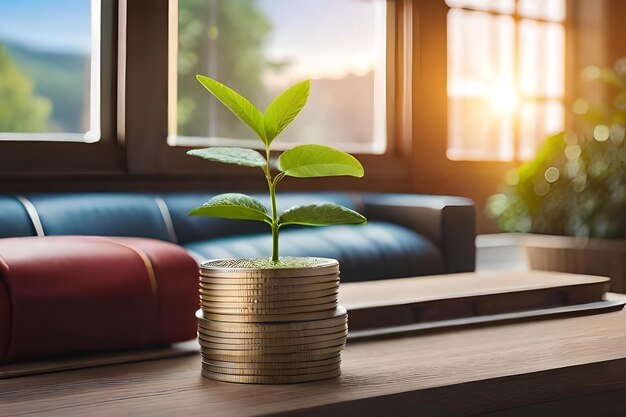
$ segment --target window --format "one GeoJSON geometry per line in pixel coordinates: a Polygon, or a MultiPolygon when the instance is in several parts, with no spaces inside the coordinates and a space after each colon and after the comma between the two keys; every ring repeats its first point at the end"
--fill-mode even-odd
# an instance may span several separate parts
{"type": "Polygon", "coordinates": [[[21,0],[0,2],[0,140],[17,141],[50,141],[95,142],[101,139],[100,118],[100,60],[101,0],[21,0]]]}
{"type": "Polygon", "coordinates": [[[530,159],[547,136],[564,129],[565,39],[565,0],[446,0],[451,8],[448,13],[448,138],[447,157],[453,160],[498,160],[505,161],[530,159]]]}
{"type": "Polygon", "coordinates": [[[308,78],[312,80],[311,93],[307,107],[276,142],[276,147],[284,147],[299,143],[322,143],[353,152],[382,153],[386,150],[386,53],[387,37],[385,0],[211,0],[202,1],[179,0],[177,9],[178,37],[173,46],[177,47],[175,68],[176,83],[170,82],[170,115],[168,144],[175,146],[259,146],[253,134],[243,126],[216,100],[200,87],[194,76],[199,73],[210,76],[228,85],[248,97],[263,111],[272,97],[295,82],[308,78]]]}

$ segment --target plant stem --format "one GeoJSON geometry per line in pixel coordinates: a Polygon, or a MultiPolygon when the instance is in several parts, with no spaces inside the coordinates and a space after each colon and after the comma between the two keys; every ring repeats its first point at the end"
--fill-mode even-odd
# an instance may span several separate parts
{"type": "Polygon", "coordinates": [[[279,228],[277,216],[276,203],[276,185],[278,181],[273,181],[271,174],[270,161],[270,156],[269,147],[266,147],[266,176],[268,184],[271,202],[271,214],[272,222],[271,226],[272,234],[272,262],[278,262],[279,260],[278,248],[279,238],[279,228]]]}
{"type": "Polygon", "coordinates": [[[276,182],[270,182],[270,196],[271,200],[272,222],[272,243],[273,241],[272,250],[272,261],[277,263],[279,259],[278,252],[278,246],[279,228],[277,216],[276,203],[276,182]]]}
{"type": "Polygon", "coordinates": [[[278,262],[279,260],[278,251],[278,247],[279,239],[278,241],[279,234],[279,230],[278,225],[272,225],[272,262],[278,262]]]}

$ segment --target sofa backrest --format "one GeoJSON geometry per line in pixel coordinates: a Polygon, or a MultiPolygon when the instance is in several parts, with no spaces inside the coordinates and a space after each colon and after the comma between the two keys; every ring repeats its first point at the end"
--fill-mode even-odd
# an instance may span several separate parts
{"type": "Polygon", "coordinates": [[[16,197],[10,196],[4,196],[0,195],[0,238],[11,237],[33,236],[36,234],[34,227],[24,206],[16,197]]]}
{"type": "MultiPolygon", "coordinates": [[[[268,226],[260,222],[207,218],[209,217],[188,216],[189,211],[201,205],[216,193],[166,193],[162,194],[97,192],[99,193],[47,193],[18,196],[0,195],[0,237],[8,237],[46,235],[90,235],[142,237],[170,241],[183,244],[191,242],[232,235],[269,232],[268,226]]],[[[357,200],[347,193],[281,193],[278,202],[279,212],[295,204],[308,204],[316,202],[334,202],[359,211],[357,200]]],[[[269,198],[264,195],[252,195],[269,207],[269,198]]]]}
{"type": "MultiPolygon", "coordinates": [[[[200,193],[171,193],[161,195],[167,206],[169,211],[178,242],[182,244],[226,236],[245,234],[269,233],[269,226],[263,222],[211,218],[199,216],[188,216],[189,210],[200,206],[216,194],[200,193]]],[[[292,206],[299,204],[307,204],[325,202],[333,202],[359,211],[357,199],[347,193],[317,192],[315,193],[280,193],[277,200],[277,210],[280,212],[292,206]]],[[[250,194],[255,198],[262,202],[269,210],[270,204],[268,196],[261,194],[250,194]]]]}
{"type": "MultiPolygon", "coordinates": [[[[172,241],[171,237],[156,199],[154,195],[135,193],[52,193],[50,194],[34,194],[17,197],[2,197],[9,199],[22,206],[22,210],[27,213],[31,227],[31,235],[90,235],[144,237],[172,241]]],[[[2,210],[0,214],[0,230],[5,229],[7,225],[14,221],[14,213],[2,210]]]]}

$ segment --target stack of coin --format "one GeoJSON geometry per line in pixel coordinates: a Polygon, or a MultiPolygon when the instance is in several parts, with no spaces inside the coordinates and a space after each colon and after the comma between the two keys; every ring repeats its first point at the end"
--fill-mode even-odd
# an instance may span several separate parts
{"type": "Polygon", "coordinates": [[[200,290],[201,309],[197,314],[199,326],[199,339],[202,355],[202,375],[213,379],[230,382],[275,384],[311,381],[335,377],[340,374],[340,354],[345,345],[347,333],[347,312],[337,304],[339,277],[338,261],[321,258],[307,258],[314,266],[303,268],[251,268],[246,265],[247,260],[223,260],[207,262],[201,265],[200,290]]]}

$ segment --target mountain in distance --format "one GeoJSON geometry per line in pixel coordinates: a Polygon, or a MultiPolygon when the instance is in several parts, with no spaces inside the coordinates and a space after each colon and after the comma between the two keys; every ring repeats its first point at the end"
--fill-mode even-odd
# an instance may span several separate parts
{"type": "Polygon", "coordinates": [[[8,53],[25,75],[33,81],[35,94],[49,99],[53,106],[51,118],[51,131],[78,133],[87,131],[89,102],[90,66],[90,57],[86,55],[38,50],[15,42],[0,39],[0,44],[4,45],[8,53]]]}
{"type": "Polygon", "coordinates": [[[311,89],[309,98],[305,108],[293,122],[293,127],[285,130],[281,137],[283,141],[295,143],[322,143],[333,147],[336,143],[361,145],[371,143],[373,139],[374,97],[374,72],[370,71],[363,75],[347,74],[342,78],[320,78],[311,80],[311,89]]]}

